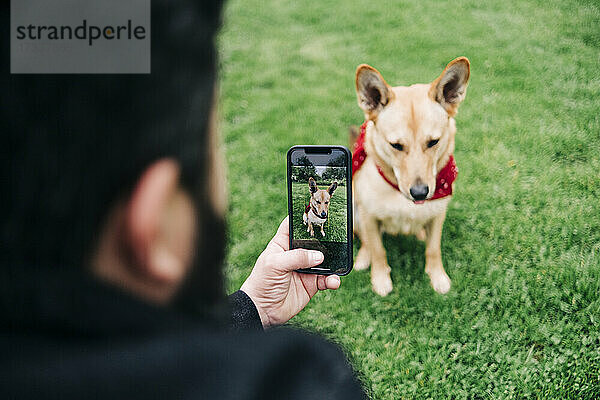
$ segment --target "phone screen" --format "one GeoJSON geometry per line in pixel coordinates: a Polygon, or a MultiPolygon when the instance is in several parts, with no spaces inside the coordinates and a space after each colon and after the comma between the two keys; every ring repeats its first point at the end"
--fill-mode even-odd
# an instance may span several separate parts
{"type": "Polygon", "coordinates": [[[300,272],[344,275],[350,272],[352,265],[352,194],[350,160],[350,152],[342,146],[293,146],[288,153],[288,197],[290,220],[290,248],[300,248],[318,250],[324,253],[324,260],[322,264],[311,269],[299,270],[300,272]]]}

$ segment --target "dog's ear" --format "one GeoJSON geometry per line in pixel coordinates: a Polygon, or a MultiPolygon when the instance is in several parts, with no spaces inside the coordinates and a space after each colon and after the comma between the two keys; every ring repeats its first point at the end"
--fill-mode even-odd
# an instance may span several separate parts
{"type": "Polygon", "coordinates": [[[337,189],[338,184],[337,182],[333,182],[328,188],[327,190],[330,196],[334,193],[333,192],[337,189]]]}
{"type": "Polygon", "coordinates": [[[311,193],[315,193],[318,190],[317,185],[315,181],[311,176],[309,179],[309,188],[311,193]]]}
{"type": "Polygon", "coordinates": [[[465,57],[459,57],[449,63],[441,74],[431,85],[429,93],[430,98],[440,104],[447,112],[451,117],[456,114],[459,104],[464,100],[470,75],[470,65],[469,60],[465,57]]]}
{"type": "Polygon", "coordinates": [[[382,109],[390,102],[393,95],[391,89],[377,70],[369,65],[362,64],[357,67],[355,83],[359,107],[363,110],[367,119],[374,120],[382,109]]]}

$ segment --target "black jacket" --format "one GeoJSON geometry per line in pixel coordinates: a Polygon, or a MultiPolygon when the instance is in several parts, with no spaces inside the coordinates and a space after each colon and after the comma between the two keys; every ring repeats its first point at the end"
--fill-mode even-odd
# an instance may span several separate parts
{"type": "Polygon", "coordinates": [[[11,282],[10,288],[4,284],[0,300],[0,355],[0,396],[4,399],[41,398],[80,399],[310,399],[357,399],[365,397],[343,353],[335,346],[316,336],[296,330],[280,328],[263,331],[254,305],[242,291],[230,296],[234,329],[220,328],[211,323],[147,304],[120,291],[88,278],[40,275],[34,279],[11,282]]]}

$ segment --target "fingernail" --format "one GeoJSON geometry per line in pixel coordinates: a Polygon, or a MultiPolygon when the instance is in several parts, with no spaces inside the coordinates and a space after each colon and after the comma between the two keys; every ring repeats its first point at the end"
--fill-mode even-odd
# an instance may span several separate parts
{"type": "Polygon", "coordinates": [[[324,258],[324,256],[322,252],[318,251],[311,251],[311,258],[313,262],[313,263],[317,264],[322,262],[324,258]]]}

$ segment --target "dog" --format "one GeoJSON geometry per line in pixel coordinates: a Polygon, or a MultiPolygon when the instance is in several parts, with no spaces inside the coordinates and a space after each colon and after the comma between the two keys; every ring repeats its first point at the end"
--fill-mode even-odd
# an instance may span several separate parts
{"type": "Polygon", "coordinates": [[[326,190],[318,189],[316,182],[311,176],[309,179],[310,203],[306,206],[303,216],[303,222],[307,227],[307,232],[309,232],[312,238],[314,235],[314,225],[320,226],[320,230],[323,237],[325,237],[324,224],[327,221],[331,197],[338,186],[337,182],[333,182],[326,190]]]}
{"type": "Polygon", "coordinates": [[[357,67],[355,81],[358,104],[364,113],[365,120],[359,138],[355,130],[351,132],[351,146],[353,150],[353,171],[355,211],[354,230],[362,242],[353,267],[358,270],[366,269],[371,265],[371,280],[373,291],[382,296],[389,294],[393,288],[390,271],[381,237],[382,233],[416,235],[419,240],[425,241],[425,271],[429,276],[431,285],[436,292],[443,294],[450,290],[451,281],[444,269],[441,254],[442,229],[457,172],[453,157],[456,130],[454,117],[459,106],[465,97],[470,75],[470,64],[468,58],[460,57],[449,63],[437,79],[428,84],[416,84],[406,87],[390,87],[376,69],[366,64],[357,67]]]}

